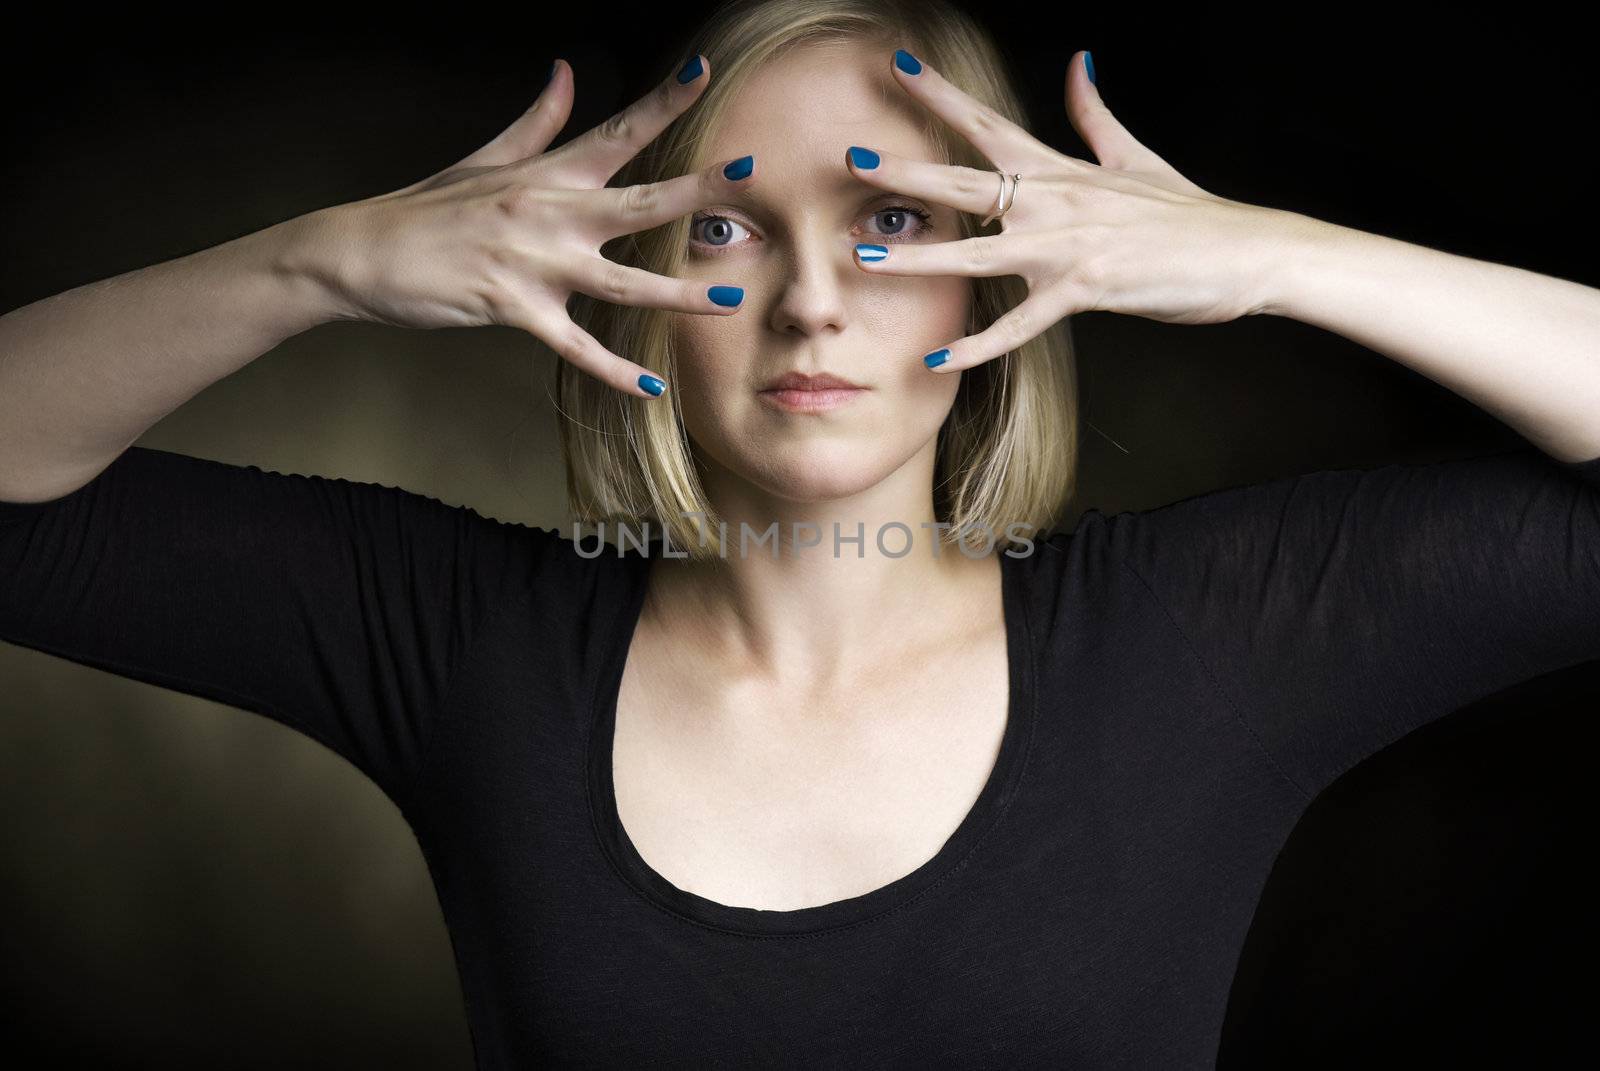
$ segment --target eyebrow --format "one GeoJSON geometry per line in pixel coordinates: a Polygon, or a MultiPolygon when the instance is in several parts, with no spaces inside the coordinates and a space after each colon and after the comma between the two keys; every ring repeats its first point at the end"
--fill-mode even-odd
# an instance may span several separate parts
{"type": "MultiPolygon", "coordinates": [[[[824,192],[837,195],[841,200],[849,199],[852,193],[860,193],[859,201],[869,200],[875,196],[894,196],[925,200],[914,196],[880,188],[864,182],[857,178],[841,165],[841,174],[833,181],[821,184],[824,192]]],[[[758,183],[741,189],[723,199],[723,203],[753,208],[768,208],[778,200],[780,195],[766,196],[758,183]]]]}

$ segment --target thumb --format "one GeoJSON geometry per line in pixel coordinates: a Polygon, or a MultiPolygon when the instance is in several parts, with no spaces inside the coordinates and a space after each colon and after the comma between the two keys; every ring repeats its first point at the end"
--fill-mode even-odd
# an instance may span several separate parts
{"type": "Polygon", "coordinates": [[[1134,137],[1112,113],[1099,95],[1091,54],[1085,50],[1079,63],[1069,63],[1065,90],[1066,108],[1070,122],[1101,166],[1115,170],[1158,174],[1167,177],[1171,185],[1198,193],[1205,192],[1181,175],[1165,160],[1134,137]]]}
{"type": "Polygon", "coordinates": [[[537,99],[523,114],[487,144],[459,163],[457,167],[482,166],[504,166],[542,153],[565,126],[570,116],[573,99],[573,83],[570,66],[558,59],[552,66],[549,80],[537,99]]]}
{"type": "Polygon", "coordinates": [[[1070,122],[1100,165],[1117,170],[1147,169],[1154,155],[1131,135],[1103,102],[1095,82],[1093,62],[1089,51],[1085,50],[1073,56],[1080,62],[1069,62],[1065,88],[1065,103],[1070,122]]]}

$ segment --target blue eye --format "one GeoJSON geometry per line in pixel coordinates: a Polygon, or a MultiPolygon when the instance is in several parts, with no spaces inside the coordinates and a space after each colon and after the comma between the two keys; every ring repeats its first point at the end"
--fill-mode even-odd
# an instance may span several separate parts
{"type": "Polygon", "coordinates": [[[705,243],[717,248],[733,240],[729,234],[730,228],[740,226],[728,217],[704,214],[698,214],[693,217],[690,224],[691,238],[699,238],[701,224],[711,223],[716,225],[711,229],[722,235],[725,240],[712,240],[705,243]]]}
{"type": "MultiPolygon", "coordinates": [[[[734,228],[744,229],[742,225],[726,216],[709,213],[696,213],[690,220],[690,242],[704,252],[716,254],[737,244],[734,228]]],[[[885,231],[870,230],[865,233],[876,238],[904,239],[920,236],[932,229],[930,223],[931,213],[902,203],[875,209],[868,218],[892,217],[885,231]]]]}
{"type": "Polygon", "coordinates": [[[930,214],[905,205],[894,205],[875,211],[873,217],[888,216],[898,217],[905,221],[905,229],[896,229],[880,236],[889,237],[902,237],[919,234],[924,230],[930,214]]]}

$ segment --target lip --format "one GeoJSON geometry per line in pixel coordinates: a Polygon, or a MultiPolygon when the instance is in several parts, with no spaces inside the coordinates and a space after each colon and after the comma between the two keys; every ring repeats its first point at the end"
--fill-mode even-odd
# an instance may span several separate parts
{"type": "Polygon", "coordinates": [[[763,403],[785,411],[806,413],[826,411],[842,406],[867,393],[866,388],[827,388],[812,390],[781,389],[761,391],[758,396],[763,403]]]}
{"type": "Polygon", "coordinates": [[[809,374],[793,371],[776,378],[759,392],[758,396],[764,404],[786,412],[813,413],[834,409],[844,405],[866,393],[868,388],[829,373],[809,374]]]}
{"type": "Polygon", "coordinates": [[[766,384],[763,391],[808,391],[864,389],[861,385],[829,373],[809,374],[792,370],[766,384]]]}

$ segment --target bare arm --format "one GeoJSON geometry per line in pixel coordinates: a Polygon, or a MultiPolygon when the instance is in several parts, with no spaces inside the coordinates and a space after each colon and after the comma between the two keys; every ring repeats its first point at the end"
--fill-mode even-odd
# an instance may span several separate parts
{"type": "Polygon", "coordinates": [[[322,216],[312,213],[183,257],[75,288],[0,315],[0,499],[18,502],[45,501],[86,484],[154,424],[196,394],[292,336],[337,316],[331,293],[309,266],[322,216]]]}
{"type": "Polygon", "coordinates": [[[1335,332],[1422,373],[1501,419],[1546,453],[1563,462],[1587,461],[1600,456],[1600,289],[1508,265],[1474,259],[1293,214],[1293,223],[1278,246],[1281,269],[1270,275],[1272,290],[1258,311],[1294,318],[1335,332]]]}
{"type": "Polygon", "coordinates": [[[327,320],[350,319],[420,329],[498,324],[522,328],[586,374],[643,400],[659,397],[667,385],[646,367],[614,354],[570,319],[565,303],[574,292],[611,302],[703,315],[733,315],[743,289],[666,276],[606,259],[599,250],[611,238],[667,224],[751,184],[753,161],[747,157],[638,187],[608,188],[610,178],[696,100],[709,80],[702,56],[608,121],[556,150],[544,151],[571,113],[572,85],[563,65],[534,106],[493,140],[445,171],[393,193],[316,211],[195,254],[77,288],[0,316],[0,501],[42,503],[87,485],[152,425],[206,387],[296,334],[327,320]]]}

